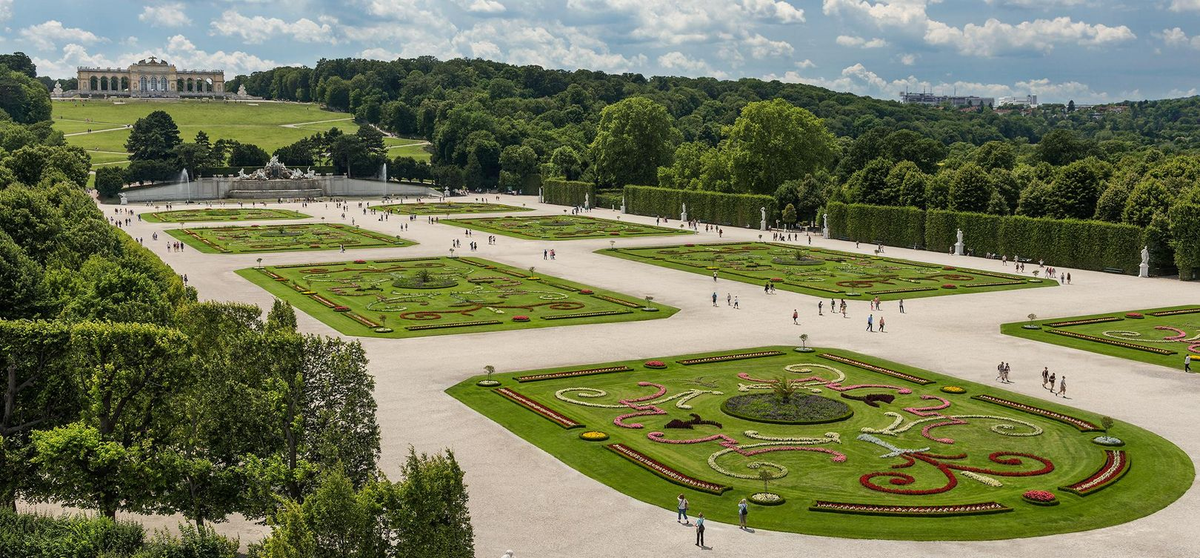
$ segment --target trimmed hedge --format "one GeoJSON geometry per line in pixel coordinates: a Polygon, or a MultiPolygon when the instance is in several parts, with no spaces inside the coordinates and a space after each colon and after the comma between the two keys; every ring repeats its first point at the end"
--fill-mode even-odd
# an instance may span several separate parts
{"type": "Polygon", "coordinates": [[[627,213],[648,216],[664,216],[671,219],[679,219],[682,205],[686,203],[689,218],[709,223],[731,226],[758,228],[761,218],[761,208],[766,208],[769,220],[776,212],[776,200],[770,196],[743,194],[731,194],[694,190],[684,190],[658,187],[627,185],[624,189],[627,213]]]}
{"type": "Polygon", "coordinates": [[[828,207],[830,234],[835,238],[882,243],[895,246],[909,247],[923,243],[926,250],[948,252],[956,241],[956,230],[963,229],[965,246],[977,256],[991,252],[1045,261],[1054,266],[1093,270],[1120,269],[1125,273],[1137,274],[1141,248],[1144,243],[1144,230],[1136,226],[1095,221],[1063,220],[1017,216],[1000,216],[976,213],[852,204],[830,203],[828,207]]]}
{"type": "Polygon", "coordinates": [[[844,238],[849,240],[905,247],[923,246],[925,242],[925,212],[919,208],[906,207],[877,206],[862,204],[848,204],[833,202],[828,205],[831,234],[836,238],[844,238]]]}
{"type": "Polygon", "coordinates": [[[542,182],[544,203],[571,206],[583,206],[588,200],[592,207],[596,206],[598,199],[595,185],[590,183],[557,179],[549,179],[542,182]]]}

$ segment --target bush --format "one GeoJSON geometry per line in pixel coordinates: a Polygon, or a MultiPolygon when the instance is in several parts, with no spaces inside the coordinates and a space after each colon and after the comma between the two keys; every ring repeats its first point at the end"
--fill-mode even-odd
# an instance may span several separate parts
{"type": "Polygon", "coordinates": [[[543,180],[543,203],[572,206],[583,206],[587,200],[593,208],[598,203],[598,199],[595,185],[590,183],[557,179],[543,180]]]}
{"type": "Polygon", "coordinates": [[[17,514],[6,509],[0,509],[0,556],[7,558],[32,558],[55,557],[130,556],[143,546],[144,532],[141,526],[132,522],[116,522],[104,517],[71,516],[55,517],[31,514],[17,514]]]}
{"type": "Polygon", "coordinates": [[[1200,267],[1200,204],[1178,203],[1169,210],[1170,230],[1175,249],[1175,263],[1179,270],[1179,279],[1188,280],[1194,278],[1196,272],[1200,267]]]}
{"type": "MultiPolygon", "coordinates": [[[[1015,253],[1000,247],[999,237],[1001,217],[987,214],[941,210],[929,210],[927,214],[925,228],[925,245],[928,250],[946,252],[957,242],[957,230],[962,229],[966,248],[981,256],[987,253],[1015,253]]],[[[1055,262],[1059,265],[1066,265],[1061,262],[1055,262]]],[[[1022,252],[1014,252],[1024,255],[1022,252]]]]}
{"type": "Polygon", "coordinates": [[[98,167],[95,172],[95,187],[99,194],[103,198],[115,198],[123,187],[125,179],[125,173],[124,169],[113,166],[98,167]]]}
{"type": "Polygon", "coordinates": [[[761,208],[766,207],[769,220],[776,212],[776,201],[772,196],[741,194],[728,194],[704,191],[628,185],[624,189],[628,213],[651,216],[665,216],[672,219],[679,219],[682,205],[686,203],[689,218],[711,223],[730,226],[747,226],[757,229],[761,216],[761,208]]]}

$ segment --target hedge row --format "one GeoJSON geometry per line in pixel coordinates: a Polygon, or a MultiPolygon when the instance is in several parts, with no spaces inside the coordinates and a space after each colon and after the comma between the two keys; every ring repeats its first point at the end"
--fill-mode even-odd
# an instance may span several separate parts
{"type": "Polygon", "coordinates": [[[769,218],[776,212],[776,202],[773,197],[760,195],[718,193],[705,191],[626,185],[624,189],[627,213],[650,216],[663,216],[673,219],[680,219],[682,206],[686,204],[689,219],[729,226],[758,228],[761,220],[761,209],[765,207],[769,218]]]}
{"type": "Polygon", "coordinates": [[[956,242],[957,231],[962,229],[966,248],[976,254],[997,253],[1044,261],[1055,266],[1094,270],[1117,269],[1133,274],[1137,272],[1144,239],[1144,231],[1137,226],[1096,221],[1062,220],[935,210],[924,211],[914,208],[885,207],[831,203],[828,208],[830,232],[833,237],[907,247],[923,245],[926,250],[948,252],[956,242]]]}
{"type": "Polygon", "coordinates": [[[862,204],[847,204],[835,202],[828,205],[830,231],[838,231],[834,238],[844,238],[849,240],[897,246],[910,247],[925,245],[925,212],[917,208],[906,207],[877,206],[862,204]]]}
{"type": "Polygon", "coordinates": [[[557,179],[549,179],[542,182],[543,203],[572,206],[584,206],[586,201],[594,207],[597,202],[597,194],[595,185],[590,183],[557,179]]]}

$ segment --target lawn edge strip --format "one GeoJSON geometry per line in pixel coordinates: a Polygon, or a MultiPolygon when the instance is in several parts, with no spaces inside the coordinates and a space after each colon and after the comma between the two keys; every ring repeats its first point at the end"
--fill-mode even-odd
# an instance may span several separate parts
{"type": "Polygon", "coordinates": [[[528,397],[518,393],[508,388],[500,388],[493,391],[507,399],[557,424],[565,429],[571,429],[585,426],[543,405],[528,397]]]}
{"type": "Polygon", "coordinates": [[[733,488],[731,487],[696,479],[673,469],[646,455],[620,443],[615,443],[603,446],[624,458],[673,483],[702,492],[719,495],[733,488]]]}
{"type": "Polygon", "coordinates": [[[828,353],[819,353],[819,357],[831,360],[863,369],[883,374],[895,378],[903,380],[920,385],[926,385],[935,383],[935,381],[917,376],[870,364],[839,355],[828,353]]]}
{"type": "Polygon", "coordinates": [[[406,326],[405,329],[410,331],[414,331],[446,328],[465,327],[487,325],[495,325],[504,323],[498,320],[480,320],[482,321],[463,322],[448,324],[434,324],[422,325],[406,326]]]}
{"type": "Polygon", "coordinates": [[[1102,428],[1088,421],[1045,409],[1008,400],[985,394],[979,394],[971,397],[974,399],[991,403],[1058,421],[1073,426],[1081,432],[1102,432],[1102,428]]]}
{"type": "Polygon", "coordinates": [[[1013,511],[1010,507],[994,502],[987,502],[971,504],[932,506],[888,505],[845,503],[818,500],[807,509],[811,511],[855,514],[862,515],[896,516],[911,517],[941,517],[1001,513],[1013,511]]]}
{"type": "Polygon", "coordinates": [[[1128,349],[1139,350],[1166,356],[1175,354],[1177,352],[1156,347],[1151,347],[1138,344],[1095,336],[1056,329],[1049,329],[1045,332],[1052,334],[1101,343],[1128,349]]]}
{"type": "Polygon", "coordinates": [[[676,362],[685,366],[699,364],[704,364],[718,362],[722,362],[781,355],[786,354],[781,351],[760,351],[753,353],[738,353],[708,357],[678,360],[676,362]]]}
{"type": "Polygon", "coordinates": [[[607,311],[598,311],[555,315],[545,316],[541,316],[541,319],[546,320],[571,319],[593,317],[601,316],[618,315],[630,314],[632,312],[628,310],[611,310],[607,311]]]}
{"type": "Polygon", "coordinates": [[[619,366],[587,369],[550,373],[524,375],[513,378],[520,383],[555,379],[571,377],[576,377],[601,374],[632,371],[634,369],[628,366],[623,365],[619,366]]]}
{"type": "Polygon", "coordinates": [[[1155,312],[1149,313],[1149,315],[1158,317],[1194,313],[1200,313],[1200,307],[1196,308],[1189,308],[1174,310],[1155,312]]]}
{"type": "Polygon", "coordinates": [[[598,294],[593,294],[594,297],[603,300],[631,308],[639,308],[643,306],[640,304],[634,303],[617,298],[606,295],[598,294]]]}
{"type": "Polygon", "coordinates": [[[1048,327],[1058,328],[1079,325],[1084,325],[1109,322],[1122,321],[1123,318],[1112,316],[1075,320],[1067,320],[1042,324],[1048,327]]]}
{"type": "Polygon", "coordinates": [[[1106,457],[1105,463],[1093,474],[1082,480],[1072,484],[1059,487],[1059,489],[1073,493],[1079,496],[1086,496],[1094,493],[1113,484],[1122,478],[1129,470],[1131,461],[1126,452],[1122,450],[1104,450],[1106,457]]]}

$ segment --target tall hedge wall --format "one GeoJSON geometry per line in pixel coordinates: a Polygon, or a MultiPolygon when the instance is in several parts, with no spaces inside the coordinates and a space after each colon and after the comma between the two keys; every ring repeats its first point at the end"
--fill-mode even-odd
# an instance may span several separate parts
{"type": "Polygon", "coordinates": [[[776,210],[776,200],[770,196],[742,194],[730,194],[693,190],[685,190],[656,187],[626,185],[624,189],[627,213],[650,216],[665,216],[672,219],[679,219],[682,205],[686,203],[689,218],[721,225],[758,228],[761,218],[761,208],[766,208],[769,220],[776,210]]]}
{"type": "Polygon", "coordinates": [[[880,206],[861,204],[848,204],[833,202],[827,206],[832,237],[872,243],[880,242],[886,245],[908,247],[921,246],[925,244],[925,212],[919,208],[880,206]]]}
{"type": "Polygon", "coordinates": [[[549,179],[542,182],[543,203],[572,206],[583,206],[587,200],[594,208],[598,199],[595,185],[590,183],[557,179],[549,179]]]}
{"type": "Polygon", "coordinates": [[[962,229],[964,236],[964,243],[967,249],[979,256],[989,253],[1013,253],[1002,249],[999,240],[1000,224],[1002,217],[998,216],[978,213],[956,212],[941,210],[930,210],[926,212],[925,236],[925,248],[932,251],[948,252],[957,240],[957,230],[962,229]]]}

